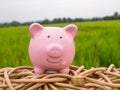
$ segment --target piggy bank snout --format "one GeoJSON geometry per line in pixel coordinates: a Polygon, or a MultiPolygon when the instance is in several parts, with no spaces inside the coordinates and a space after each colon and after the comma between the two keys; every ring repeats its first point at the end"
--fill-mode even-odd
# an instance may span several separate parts
{"type": "Polygon", "coordinates": [[[62,56],[63,52],[63,47],[61,45],[57,44],[52,44],[48,46],[47,51],[47,55],[52,58],[58,58],[62,56]]]}

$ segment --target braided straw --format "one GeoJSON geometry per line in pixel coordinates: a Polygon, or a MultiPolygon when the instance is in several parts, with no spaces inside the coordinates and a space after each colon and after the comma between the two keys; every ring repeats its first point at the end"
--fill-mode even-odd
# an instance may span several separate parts
{"type": "Polygon", "coordinates": [[[107,68],[103,67],[97,68],[92,68],[88,70],[83,67],[85,66],[81,66],[81,67],[71,65],[70,68],[70,73],[68,74],[55,73],[53,74],[46,74],[38,75],[33,72],[33,67],[27,66],[22,66],[14,68],[4,68],[0,69],[0,90],[120,90],[120,71],[119,67],[117,70],[113,64],[112,64],[107,68]]]}

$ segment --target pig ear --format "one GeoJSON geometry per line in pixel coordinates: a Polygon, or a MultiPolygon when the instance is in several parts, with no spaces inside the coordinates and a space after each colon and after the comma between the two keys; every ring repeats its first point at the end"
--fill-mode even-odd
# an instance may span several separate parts
{"type": "Polygon", "coordinates": [[[68,25],[63,28],[67,31],[67,32],[73,36],[73,38],[74,38],[76,34],[78,29],[77,30],[77,26],[73,24],[69,25],[68,25]]]}
{"type": "Polygon", "coordinates": [[[30,25],[30,33],[32,37],[33,38],[34,38],[36,33],[37,33],[43,29],[43,26],[38,23],[34,23],[30,25]]]}

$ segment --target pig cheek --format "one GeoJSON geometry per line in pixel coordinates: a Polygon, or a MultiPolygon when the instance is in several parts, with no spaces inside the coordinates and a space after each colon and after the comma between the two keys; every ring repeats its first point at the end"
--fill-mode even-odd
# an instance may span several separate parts
{"type": "Polygon", "coordinates": [[[41,54],[39,58],[38,56],[39,60],[37,58],[35,62],[34,60],[34,65],[35,65],[42,68],[47,68],[52,65],[48,62],[47,63],[46,56],[47,55],[43,55],[41,54]]]}
{"type": "Polygon", "coordinates": [[[46,62],[47,63],[45,59],[47,59],[44,57],[47,57],[44,51],[45,50],[40,49],[42,48],[29,47],[29,54],[32,62],[34,66],[41,67],[42,65],[42,68],[45,64],[46,66],[46,62]]]}
{"type": "Polygon", "coordinates": [[[68,44],[72,46],[67,46],[69,45],[65,46],[64,55],[64,56],[63,59],[64,57],[63,64],[67,66],[68,65],[69,66],[73,61],[75,53],[75,47],[73,43],[68,44]]]}

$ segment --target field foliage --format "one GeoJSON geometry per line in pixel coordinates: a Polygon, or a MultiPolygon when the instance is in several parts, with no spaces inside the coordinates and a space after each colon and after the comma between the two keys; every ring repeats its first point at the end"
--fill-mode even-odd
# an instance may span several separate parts
{"type": "MultiPolygon", "coordinates": [[[[87,68],[94,67],[108,66],[112,63],[116,65],[118,67],[120,67],[120,20],[115,20],[117,21],[106,21],[88,22],[79,22],[73,23],[77,25],[79,30],[78,31],[76,38],[75,37],[76,53],[75,58],[73,64],[78,66],[83,65],[87,68]]],[[[29,30],[29,26],[20,26],[16,27],[8,27],[0,28],[0,67],[13,67],[21,65],[31,65],[28,54],[28,48],[30,37],[29,30]]],[[[66,25],[71,24],[69,23],[64,23],[60,24],[46,24],[42,26],[54,26],[63,27],[66,25]]]]}

